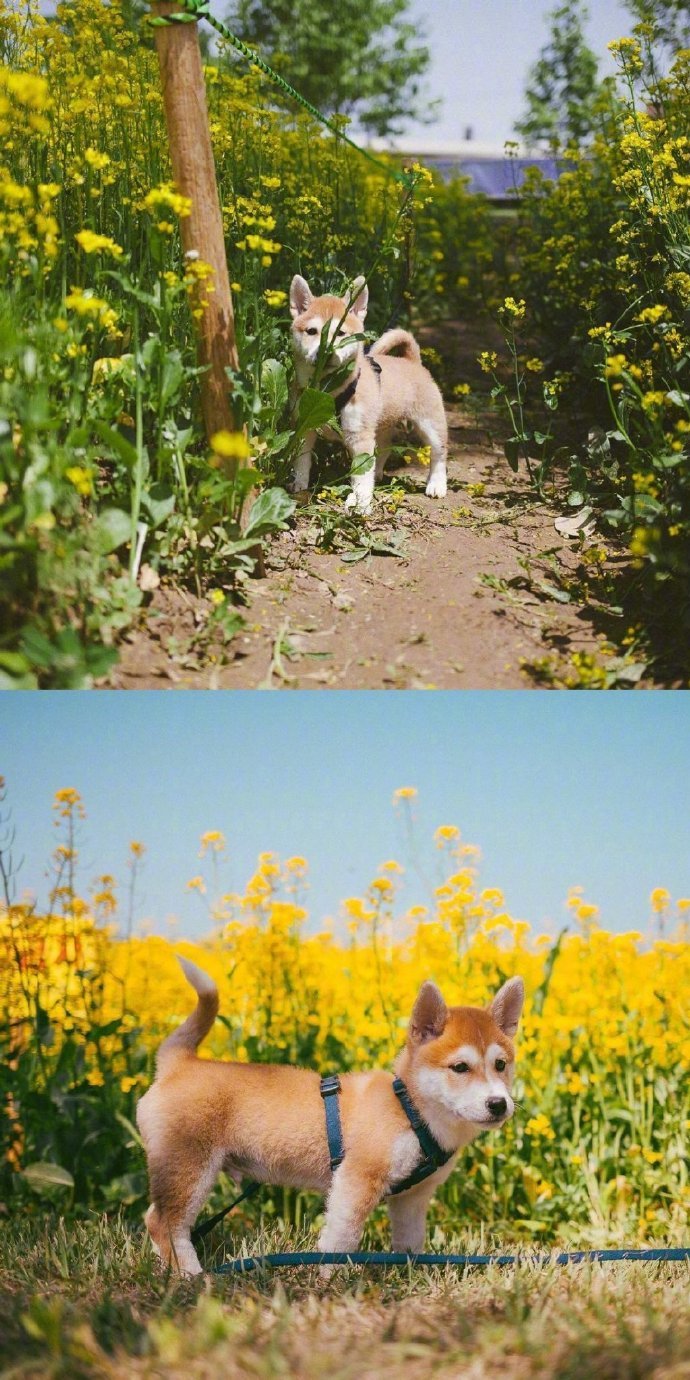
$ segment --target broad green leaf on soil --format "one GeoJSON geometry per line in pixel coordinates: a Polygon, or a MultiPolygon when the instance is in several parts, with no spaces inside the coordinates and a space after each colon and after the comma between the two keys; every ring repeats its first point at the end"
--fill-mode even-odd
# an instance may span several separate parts
{"type": "Polygon", "coordinates": [[[94,525],[94,533],[97,547],[101,554],[107,554],[130,540],[132,528],[131,518],[129,514],[117,508],[107,508],[100,513],[94,525]]]}
{"type": "Polygon", "coordinates": [[[261,537],[276,531],[284,530],[296,507],[295,500],[279,487],[264,490],[258,497],[252,507],[248,525],[244,533],[245,539],[261,537]]]}

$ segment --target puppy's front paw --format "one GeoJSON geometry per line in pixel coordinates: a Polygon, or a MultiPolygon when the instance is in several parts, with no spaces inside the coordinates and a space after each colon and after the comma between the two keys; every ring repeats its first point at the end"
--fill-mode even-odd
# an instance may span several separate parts
{"type": "Polygon", "coordinates": [[[441,475],[437,475],[429,479],[425,491],[427,496],[438,498],[442,498],[446,496],[447,492],[447,483],[446,474],[441,475]]]}
{"type": "Polygon", "coordinates": [[[372,505],[372,501],[359,498],[356,493],[351,492],[345,501],[345,507],[350,510],[354,510],[361,515],[368,515],[371,511],[372,505]]]}

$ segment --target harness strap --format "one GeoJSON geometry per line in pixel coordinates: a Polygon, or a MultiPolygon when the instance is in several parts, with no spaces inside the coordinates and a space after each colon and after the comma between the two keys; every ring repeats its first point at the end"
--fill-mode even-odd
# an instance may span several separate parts
{"type": "Polygon", "coordinates": [[[351,400],[354,396],[360,377],[361,371],[358,370],[356,374],[347,386],[340,392],[334,395],[336,414],[339,418],[344,408],[351,400]]]}
{"type": "Polygon", "coordinates": [[[382,371],[382,367],[378,361],[370,353],[375,342],[373,342],[366,345],[363,352],[372,368],[377,373],[379,384],[382,371]]]}
{"type": "Polygon", "coordinates": [[[393,1090],[401,1105],[419,1142],[424,1157],[420,1165],[415,1169],[400,1183],[391,1188],[388,1196],[394,1196],[420,1183],[449,1161],[455,1152],[444,1150],[437,1141],[412,1101],[403,1080],[396,1076],[393,1082],[393,1090]]]}
{"type": "MultiPolygon", "coordinates": [[[[346,388],[334,395],[336,414],[339,418],[344,408],[353,398],[357,388],[362,371],[358,370],[356,374],[350,381],[346,388]]],[[[382,371],[381,365],[374,358],[370,353],[371,345],[364,346],[364,355],[368,363],[377,375],[379,384],[382,371]]]]}
{"type": "Polygon", "coordinates": [[[338,1097],[341,1087],[338,1075],[328,1075],[321,1078],[320,1085],[320,1091],[323,1099],[326,1119],[326,1127],[331,1171],[333,1172],[342,1162],[344,1155],[344,1147],[338,1097]]]}

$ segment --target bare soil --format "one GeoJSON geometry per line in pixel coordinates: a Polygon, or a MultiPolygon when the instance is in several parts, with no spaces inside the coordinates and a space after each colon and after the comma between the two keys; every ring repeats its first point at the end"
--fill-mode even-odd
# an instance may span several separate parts
{"type": "MultiPolygon", "coordinates": [[[[327,506],[317,502],[297,513],[293,527],[268,545],[265,576],[248,582],[244,629],[224,648],[201,636],[211,605],[186,591],[162,584],[122,646],[120,661],[104,684],[111,688],[321,688],[518,688],[588,684],[580,654],[600,684],[649,684],[644,669],[621,644],[626,625],[620,613],[611,610],[610,581],[629,564],[625,552],[596,534],[587,544],[606,552],[605,560],[592,567],[579,539],[560,535],[554,525],[560,508],[538,498],[525,475],[510,472],[499,438],[500,419],[449,403],[450,448],[448,497],[434,501],[424,495],[424,472],[416,462],[391,472],[377,494],[373,516],[361,522],[355,545],[374,544],[374,552],[353,563],[353,539],[334,550],[322,549],[327,506]],[[400,554],[378,554],[383,545],[400,554]]],[[[444,342],[452,359],[452,380],[473,378],[472,363],[480,346],[468,327],[445,326],[444,342]]]]}

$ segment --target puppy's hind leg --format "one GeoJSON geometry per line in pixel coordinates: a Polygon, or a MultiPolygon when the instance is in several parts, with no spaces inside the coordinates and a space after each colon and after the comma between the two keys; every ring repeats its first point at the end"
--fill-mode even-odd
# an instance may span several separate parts
{"type": "Polygon", "coordinates": [[[376,483],[380,483],[384,477],[385,466],[389,457],[393,437],[391,433],[380,434],[377,442],[375,472],[375,479],[376,483]]]}
{"type": "Polygon", "coordinates": [[[421,419],[417,425],[424,441],[430,448],[431,455],[429,472],[425,491],[428,496],[440,498],[446,496],[447,490],[447,472],[446,467],[448,440],[445,425],[440,426],[438,422],[427,419],[421,419]]]}
{"type": "Polygon", "coordinates": [[[189,1155],[180,1155],[179,1145],[164,1164],[152,1164],[150,1172],[152,1203],[144,1218],[152,1240],[154,1251],[164,1263],[178,1269],[180,1273],[192,1275],[202,1273],[202,1268],[191,1240],[191,1228],[213,1185],[223,1161],[222,1153],[211,1158],[192,1162],[189,1155]]]}

